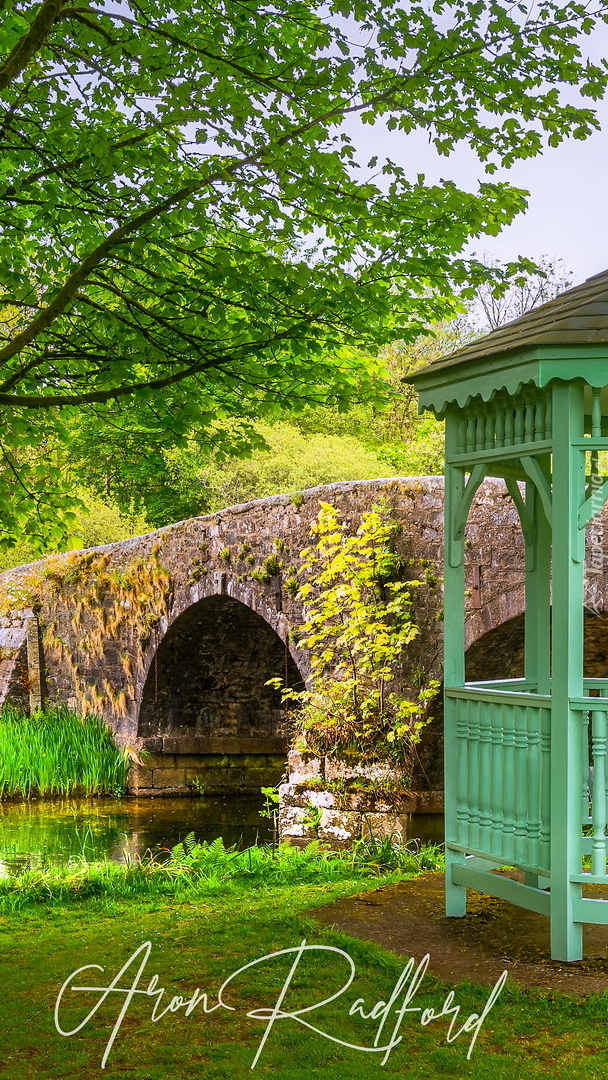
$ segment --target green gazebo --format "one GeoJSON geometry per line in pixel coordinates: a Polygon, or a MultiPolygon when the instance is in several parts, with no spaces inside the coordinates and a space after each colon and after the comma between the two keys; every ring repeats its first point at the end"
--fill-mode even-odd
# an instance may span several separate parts
{"type": "Polygon", "coordinates": [[[585,895],[585,885],[608,884],[606,815],[608,680],[583,678],[585,550],[585,529],[608,498],[608,480],[600,476],[600,453],[608,450],[608,270],[446,358],[429,365],[410,378],[419,392],[420,405],[446,420],[445,519],[445,741],[446,911],[449,916],[464,916],[469,887],[550,917],[552,958],[562,960],[581,959],[583,923],[608,924],[608,901],[585,895]],[[526,551],[525,678],[471,683],[465,679],[465,528],[471,502],[487,476],[503,478],[519,514],[526,551]],[[523,871],[523,883],[491,872],[505,863],[523,871]]]}

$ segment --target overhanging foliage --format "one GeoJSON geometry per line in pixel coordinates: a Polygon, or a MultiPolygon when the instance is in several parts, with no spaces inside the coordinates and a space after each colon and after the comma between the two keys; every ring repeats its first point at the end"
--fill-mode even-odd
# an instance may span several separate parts
{"type": "Polygon", "coordinates": [[[607,65],[586,63],[577,38],[606,18],[607,6],[545,0],[531,8],[500,1],[440,0],[431,5],[403,0],[335,0],[322,8],[297,0],[269,4],[210,0],[130,0],[125,4],[7,1],[0,6],[0,231],[0,405],[3,410],[0,475],[3,541],[10,544],[24,527],[34,536],[60,538],[69,522],[70,492],[52,460],[53,448],[73,435],[75,409],[102,438],[104,430],[156,446],[171,445],[193,428],[216,443],[231,442],[215,422],[232,416],[258,417],[299,403],[374,399],[386,393],[381,366],[370,355],[382,342],[410,336],[452,310],[453,289],[481,281],[488,272],[461,254],[470,237],[500,231],[525,204],[525,193],[504,183],[485,182],[472,194],[446,180],[435,185],[391,162],[372,161],[360,169],[346,121],[353,116],[407,133],[422,128],[442,154],[465,140],[489,169],[527,157],[571,134],[584,139],[598,124],[591,109],[570,102],[568,86],[595,100],[605,92],[607,65]]]}

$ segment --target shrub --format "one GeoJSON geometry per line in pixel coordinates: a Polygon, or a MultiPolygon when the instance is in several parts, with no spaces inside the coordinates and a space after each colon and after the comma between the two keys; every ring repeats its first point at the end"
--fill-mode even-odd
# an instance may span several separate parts
{"type": "Polygon", "coordinates": [[[395,676],[402,663],[406,647],[418,633],[413,616],[413,597],[421,582],[417,580],[401,580],[404,568],[391,543],[397,527],[384,505],[364,514],[357,533],[350,537],[332,505],[323,502],[312,531],[317,543],[302,553],[304,560],[300,573],[309,575],[309,580],[300,586],[298,595],[307,607],[307,620],[300,630],[298,645],[309,650],[314,688],[300,692],[283,689],[284,700],[301,703],[296,722],[306,746],[318,754],[355,755],[368,758],[396,757],[406,767],[411,764],[412,750],[426,722],[425,703],[437,688],[434,683],[409,696],[395,688],[395,676]]]}

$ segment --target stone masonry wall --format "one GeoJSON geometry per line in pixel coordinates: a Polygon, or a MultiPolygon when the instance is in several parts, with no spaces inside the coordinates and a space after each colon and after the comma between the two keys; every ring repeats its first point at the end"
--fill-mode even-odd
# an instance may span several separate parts
{"type": "Polygon", "coordinates": [[[282,841],[298,846],[304,846],[317,838],[334,850],[352,847],[354,841],[372,838],[378,840],[388,836],[403,842],[408,838],[408,819],[411,814],[434,814],[443,811],[443,790],[409,791],[401,769],[384,762],[355,765],[328,757],[320,758],[291,749],[288,756],[288,782],[279,786],[279,834],[282,841]]]}

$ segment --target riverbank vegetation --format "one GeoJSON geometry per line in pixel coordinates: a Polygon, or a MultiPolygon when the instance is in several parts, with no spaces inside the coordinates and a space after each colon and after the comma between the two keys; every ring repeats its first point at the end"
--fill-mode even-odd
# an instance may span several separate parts
{"type": "Polygon", "coordinates": [[[107,726],[101,718],[93,715],[83,718],[63,707],[48,707],[29,716],[12,706],[5,706],[0,713],[0,797],[20,796],[24,797],[73,794],[92,795],[101,794],[122,795],[125,791],[130,762],[127,754],[117,747],[107,726]]]}
{"type": "Polygon", "coordinates": [[[389,839],[361,841],[350,851],[335,853],[315,841],[302,849],[288,845],[257,844],[244,850],[225,845],[221,837],[211,842],[197,842],[191,834],[169,851],[151,854],[122,863],[106,860],[91,863],[84,858],[73,858],[67,864],[28,870],[0,879],[0,914],[26,910],[41,904],[54,906],[75,903],[94,897],[106,903],[139,897],[143,902],[172,897],[177,902],[193,901],[212,896],[230,896],[267,888],[294,888],[304,885],[335,886],[339,884],[382,880],[384,884],[408,878],[427,870],[443,868],[443,849],[438,845],[398,844],[389,839]]]}

